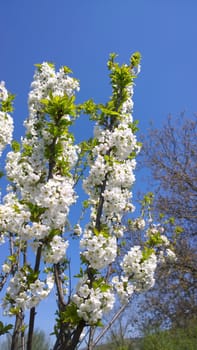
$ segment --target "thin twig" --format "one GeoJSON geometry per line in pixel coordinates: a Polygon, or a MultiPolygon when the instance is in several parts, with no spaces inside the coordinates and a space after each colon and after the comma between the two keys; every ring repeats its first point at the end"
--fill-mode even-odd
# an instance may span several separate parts
{"type": "Polygon", "coordinates": [[[111,320],[104,328],[94,341],[92,345],[92,349],[97,345],[100,340],[106,333],[110,328],[112,325],[118,318],[121,314],[126,308],[128,304],[126,304],[122,306],[119,310],[113,317],[111,320]]]}

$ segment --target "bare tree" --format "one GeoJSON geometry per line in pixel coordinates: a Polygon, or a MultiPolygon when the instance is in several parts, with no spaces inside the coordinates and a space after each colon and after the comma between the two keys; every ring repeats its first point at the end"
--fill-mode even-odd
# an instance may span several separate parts
{"type": "Polygon", "coordinates": [[[183,114],[176,120],[169,116],[166,123],[161,130],[152,128],[144,141],[143,145],[142,160],[144,165],[150,169],[154,181],[156,190],[155,203],[155,211],[176,218],[183,226],[188,235],[197,235],[196,227],[197,213],[196,207],[197,191],[197,144],[196,140],[197,132],[197,118],[187,119],[183,114]]]}
{"type": "Polygon", "coordinates": [[[141,164],[150,170],[155,187],[155,199],[153,207],[154,216],[157,217],[164,215],[173,223],[177,223],[177,235],[175,245],[175,249],[177,260],[169,266],[166,264],[158,268],[155,289],[146,294],[146,301],[143,306],[149,316],[145,323],[159,326],[167,322],[175,326],[184,326],[188,319],[194,317],[197,311],[197,213],[197,207],[196,203],[197,191],[197,144],[196,139],[197,121],[196,117],[189,119],[182,115],[176,120],[170,116],[162,129],[151,129],[148,135],[143,142],[143,148],[141,164]]]}

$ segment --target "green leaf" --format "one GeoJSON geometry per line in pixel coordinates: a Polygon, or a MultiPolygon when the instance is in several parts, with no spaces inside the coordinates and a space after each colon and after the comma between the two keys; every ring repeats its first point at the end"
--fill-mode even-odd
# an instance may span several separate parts
{"type": "Polygon", "coordinates": [[[16,255],[10,255],[9,257],[8,255],[8,260],[12,262],[12,263],[16,263],[17,259],[16,260],[16,255]]]}
{"type": "Polygon", "coordinates": [[[140,63],[141,59],[141,55],[140,52],[136,52],[131,56],[130,60],[132,68],[133,67],[137,67],[140,63]]]}
{"type": "Polygon", "coordinates": [[[61,318],[64,323],[69,323],[75,325],[79,324],[79,323],[81,320],[77,313],[77,305],[73,303],[70,303],[66,308],[66,310],[65,311],[61,313],[61,318]]]}
{"type": "Polygon", "coordinates": [[[38,222],[40,217],[40,215],[44,213],[46,209],[38,206],[37,205],[30,202],[27,202],[21,201],[22,204],[26,204],[28,207],[31,213],[31,221],[38,222]]]}
{"type": "Polygon", "coordinates": [[[93,233],[96,235],[94,236],[99,236],[100,232],[97,228],[93,228],[93,233]]]}
{"type": "Polygon", "coordinates": [[[158,245],[162,245],[163,243],[163,239],[161,238],[161,234],[158,230],[158,232],[151,235],[147,242],[147,243],[150,247],[154,247],[158,245]]]}
{"type": "Polygon", "coordinates": [[[63,66],[64,73],[67,74],[72,73],[72,71],[69,67],[65,66],[63,66]]]}
{"type": "Polygon", "coordinates": [[[178,235],[182,233],[184,231],[182,227],[180,226],[176,226],[174,230],[174,232],[178,235]]]}
{"type": "Polygon", "coordinates": [[[23,155],[24,156],[30,157],[32,154],[32,146],[28,144],[24,144],[23,147],[24,148],[23,155]]]}
{"type": "Polygon", "coordinates": [[[152,192],[148,192],[144,197],[142,201],[141,202],[142,206],[147,206],[152,205],[154,197],[154,194],[152,192]]]}
{"type": "Polygon", "coordinates": [[[103,324],[101,320],[98,320],[96,324],[94,325],[98,327],[103,327],[103,324]]]}
{"type": "Polygon", "coordinates": [[[11,145],[14,152],[19,152],[20,150],[20,143],[14,140],[11,142],[11,145]]]}
{"type": "Polygon", "coordinates": [[[110,288],[110,286],[106,284],[102,284],[100,287],[101,292],[105,292],[109,290],[110,288]]]}
{"type": "Polygon", "coordinates": [[[16,204],[13,204],[12,207],[16,213],[20,213],[22,211],[18,208],[20,207],[16,204]]]}
{"type": "Polygon", "coordinates": [[[84,272],[81,266],[80,269],[80,273],[79,273],[73,276],[76,278],[82,278],[84,276],[84,272]]]}
{"type": "Polygon", "coordinates": [[[114,61],[116,58],[117,57],[119,56],[115,53],[110,53],[109,58],[111,61],[114,61]]]}
{"type": "Polygon", "coordinates": [[[100,110],[107,116],[115,117],[119,117],[120,115],[117,111],[110,109],[102,105],[99,105],[100,110]]]}
{"type": "Polygon", "coordinates": [[[9,93],[7,99],[5,101],[1,101],[1,110],[4,112],[12,112],[13,110],[13,101],[15,97],[15,95],[9,93]]]}
{"type": "Polygon", "coordinates": [[[153,248],[145,247],[142,253],[142,257],[141,262],[143,262],[149,259],[150,256],[154,253],[154,249],[153,248]]]}
{"type": "Polygon", "coordinates": [[[69,96],[65,94],[64,96],[53,96],[51,92],[49,99],[41,99],[41,103],[43,104],[43,112],[49,115],[55,119],[56,121],[61,119],[60,118],[63,116],[67,114],[74,116],[76,115],[76,108],[74,104],[75,99],[75,95],[70,97],[69,96]]]}
{"type": "Polygon", "coordinates": [[[84,200],[83,203],[83,208],[87,209],[89,206],[90,205],[88,200],[84,200]]]}
{"type": "Polygon", "coordinates": [[[42,64],[34,64],[35,67],[40,71],[42,67],[42,64]]]}
{"type": "Polygon", "coordinates": [[[118,55],[115,53],[110,53],[108,63],[107,61],[107,66],[109,70],[111,70],[114,64],[114,62],[116,58],[118,55]]]}
{"type": "Polygon", "coordinates": [[[97,110],[97,106],[96,105],[92,99],[89,100],[80,105],[81,109],[87,114],[95,114],[97,110]]]}
{"type": "Polygon", "coordinates": [[[169,223],[173,225],[175,224],[175,218],[174,217],[170,217],[169,219],[169,223]]]}
{"type": "Polygon", "coordinates": [[[140,123],[138,122],[140,121],[137,120],[133,121],[134,122],[128,124],[128,127],[133,131],[131,132],[136,133],[138,130],[139,132],[139,129],[137,125],[140,123]]]}
{"type": "Polygon", "coordinates": [[[21,311],[20,307],[11,307],[9,311],[12,315],[18,315],[21,311]]]}
{"type": "Polygon", "coordinates": [[[4,325],[3,322],[0,321],[0,336],[4,334],[9,333],[9,332],[13,327],[13,325],[12,324],[4,325]]]}

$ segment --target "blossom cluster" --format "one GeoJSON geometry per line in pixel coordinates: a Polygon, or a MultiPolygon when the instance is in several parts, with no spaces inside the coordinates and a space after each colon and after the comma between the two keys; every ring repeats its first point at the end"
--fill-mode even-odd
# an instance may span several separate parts
{"type": "Polygon", "coordinates": [[[131,280],[134,286],[135,290],[137,290],[137,291],[151,288],[154,284],[155,280],[154,279],[154,274],[157,264],[157,258],[154,252],[149,257],[144,259],[143,254],[143,252],[140,246],[133,246],[129,251],[124,257],[121,265],[124,272],[126,276],[128,276],[129,280],[131,280]]]}
{"type": "Polygon", "coordinates": [[[10,308],[10,304],[15,308],[19,308],[23,310],[29,309],[36,306],[44,299],[48,296],[52,288],[53,288],[54,282],[52,275],[48,275],[44,282],[39,280],[40,279],[35,279],[35,281],[31,282],[28,280],[29,275],[29,271],[27,271],[23,270],[16,272],[14,276],[10,281],[3,304],[3,308],[5,313],[12,314],[10,308]]]}
{"type": "Polygon", "coordinates": [[[105,237],[101,234],[96,235],[90,230],[92,229],[85,229],[85,231],[80,243],[81,248],[84,249],[83,255],[89,262],[92,268],[99,269],[100,269],[104,268],[110,264],[114,261],[117,254],[117,246],[116,237],[114,236],[105,237]]]}
{"type": "MultiPolygon", "coordinates": [[[[13,119],[7,111],[3,110],[0,107],[0,154],[1,156],[2,152],[7,144],[10,144],[12,140],[13,128],[14,128],[13,123],[13,119]]],[[[9,94],[5,86],[5,84],[2,80],[0,83],[0,105],[8,99],[9,95],[9,94]]]]}
{"type": "Polygon", "coordinates": [[[130,281],[129,280],[128,276],[124,276],[118,277],[120,276],[114,276],[112,279],[112,284],[114,287],[122,304],[127,304],[129,299],[130,299],[134,292],[134,287],[132,282],[130,281]]]}
{"type": "MultiPolygon", "coordinates": [[[[110,131],[109,128],[103,129],[104,128],[96,124],[95,131],[95,137],[97,141],[97,145],[92,149],[92,154],[94,161],[92,165],[92,158],[90,161],[90,171],[89,176],[85,179],[83,184],[85,190],[89,196],[89,200],[97,209],[101,196],[104,200],[103,211],[101,219],[102,223],[108,225],[120,223],[123,215],[123,213],[133,211],[135,207],[130,203],[132,196],[132,194],[130,190],[135,180],[134,170],[136,165],[135,159],[130,155],[138,152],[139,148],[135,134],[132,131],[131,126],[133,119],[130,110],[130,114],[125,114],[110,131]],[[101,194],[101,189],[103,183],[105,183],[105,187],[101,194]]],[[[128,94],[128,100],[130,101],[132,97],[132,94],[128,94]]]]}
{"type": "Polygon", "coordinates": [[[68,96],[73,96],[74,91],[79,91],[79,82],[75,79],[66,74],[65,67],[61,67],[58,72],[55,72],[54,65],[47,62],[45,62],[38,66],[38,68],[35,73],[33,81],[31,85],[31,90],[29,94],[29,107],[30,115],[34,115],[36,113],[41,112],[42,108],[42,99],[50,97],[48,96],[52,93],[53,96],[64,96],[65,94],[68,96]]]}
{"type": "MultiPolygon", "coordinates": [[[[23,217],[24,226],[21,231],[21,224],[17,234],[21,233],[23,237],[34,238],[34,237],[43,238],[44,234],[39,237],[36,235],[38,220],[29,225],[28,215],[32,217],[32,212],[29,203],[40,208],[44,208],[39,216],[39,224],[43,226],[38,231],[46,232],[54,228],[63,228],[66,223],[66,218],[68,215],[70,205],[75,202],[76,197],[73,188],[74,183],[71,175],[66,176],[61,174],[61,169],[54,166],[53,173],[49,179],[49,169],[46,165],[50,163],[50,156],[46,155],[47,145],[52,147],[53,143],[62,145],[62,153],[68,168],[71,169],[74,165],[77,159],[77,153],[76,146],[73,145],[72,137],[67,137],[65,141],[65,136],[54,137],[53,134],[47,133],[47,138],[42,138],[47,128],[47,123],[41,111],[41,104],[40,100],[43,98],[49,98],[49,93],[60,94],[66,93],[71,95],[78,86],[75,80],[67,76],[67,74],[63,74],[63,68],[56,74],[53,67],[44,62],[36,73],[32,85],[32,90],[29,95],[29,108],[30,112],[29,117],[25,122],[27,130],[25,138],[22,141],[22,150],[9,152],[7,158],[6,170],[9,177],[20,192],[22,200],[17,205],[17,209],[14,216],[21,217],[26,214],[25,221],[23,217]]],[[[12,208],[14,203],[10,203],[12,208]]],[[[59,118],[65,118],[60,115],[59,118]]]]}
{"type": "MultiPolygon", "coordinates": [[[[135,135],[132,128],[133,122],[132,112],[133,104],[132,98],[133,92],[133,81],[125,86],[126,98],[120,109],[120,115],[117,117],[105,123],[105,126],[100,123],[96,124],[94,132],[96,143],[92,150],[89,160],[89,175],[83,182],[83,186],[89,197],[88,201],[91,205],[91,221],[85,229],[80,244],[83,258],[91,269],[104,270],[116,260],[118,249],[118,239],[124,235],[125,227],[122,223],[123,214],[133,212],[135,208],[131,202],[132,196],[131,188],[135,180],[134,170],[136,166],[135,156],[139,151],[139,146],[135,135]]],[[[98,311],[98,304],[97,291],[99,295],[106,294],[99,288],[91,292],[89,286],[81,287],[82,281],[80,287],[73,300],[78,305],[78,313],[87,321],[92,322],[92,317],[98,319],[104,311],[101,304],[98,311]],[[87,298],[82,300],[82,295],[87,293],[87,298]],[[92,303],[92,295],[94,299],[92,303]]],[[[119,295],[122,302],[127,302],[134,289],[133,285],[129,280],[130,275],[126,273],[126,264],[129,259],[125,257],[122,266],[125,277],[120,282],[117,276],[113,278],[112,283],[113,288],[109,292],[111,296],[111,300],[114,299],[112,292],[114,288],[119,295]]],[[[143,273],[137,275],[136,270],[136,278],[142,282],[149,278],[148,273],[152,275],[152,271],[148,270],[144,262],[143,273]]]]}
{"type": "Polygon", "coordinates": [[[146,258],[141,247],[139,246],[133,246],[124,256],[122,262],[121,261],[122,272],[121,276],[114,276],[112,279],[112,283],[118,295],[120,300],[122,304],[127,304],[133,293],[150,289],[154,284],[155,280],[154,275],[157,265],[158,259],[156,255],[153,250],[146,258]]]}
{"type": "MultiPolygon", "coordinates": [[[[42,250],[42,260],[47,264],[56,264],[64,259],[69,242],[63,238],[65,227],[68,223],[68,218],[70,207],[76,200],[72,170],[78,158],[78,147],[73,144],[73,137],[68,131],[72,118],[61,109],[57,116],[45,111],[45,105],[42,101],[53,101],[53,98],[71,98],[79,88],[78,82],[69,76],[63,67],[56,73],[53,65],[44,62],[36,71],[29,95],[29,117],[24,123],[26,130],[25,136],[21,141],[21,147],[17,142],[13,142],[13,150],[7,154],[6,165],[7,176],[13,185],[9,186],[8,192],[0,206],[0,226],[2,234],[7,235],[11,232],[20,240],[27,242],[31,245],[36,255],[38,248],[42,250]]],[[[41,299],[48,295],[50,288],[45,288],[45,283],[39,280],[28,285],[26,278],[19,273],[14,275],[8,288],[9,300],[15,300],[15,304],[23,309],[31,307],[39,303],[41,299]]],[[[2,98],[6,98],[6,91],[1,84],[2,98]]]]}
{"type": "Polygon", "coordinates": [[[89,325],[94,325],[102,319],[103,314],[108,312],[114,307],[115,298],[109,287],[102,291],[102,283],[101,286],[97,287],[90,286],[90,280],[86,274],[80,280],[76,288],[76,293],[72,296],[72,300],[77,306],[77,312],[78,316],[86,321],[89,325]]]}

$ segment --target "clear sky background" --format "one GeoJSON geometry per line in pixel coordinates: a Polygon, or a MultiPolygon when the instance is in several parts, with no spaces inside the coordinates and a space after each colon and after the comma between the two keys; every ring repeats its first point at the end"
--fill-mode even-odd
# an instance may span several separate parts
{"type": "MultiPolygon", "coordinates": [[[[15,138],[19,139],[24,130],[23,121],[27,116],[27,96],[34,71],[34,64],[46,61],[54,62],[58,68],[62,65],[67,65],[73,70],[74,76],[80,80],[81,89],[77,98],[79,102],[92,98],[97,102],[105,102],[111,94],[106,65],[109,53],[116,52],[121,63],[128,63],[130,55],[135,51],[140,51],[142,55],[142,63],[141,72],[136,82],[134,100],[134,118],[139,120],[140,130],[145,134],[151,120],[157,126],[161,126],[170,112],[174,117],[184,111],[189,116],[193,116],[197,109],[197,0],[31,0],[0,0],[1,45],[0,56],[0,80],[4,80],[8,89],[16,95],[14,118],[15,126],[15,138]]],[[[43,312],[39,314],[39,326],[48,331],[51,323],[48,313],[50,306],[49,300],[43,308],[43,312]]],[[[88,123],[83,122],[76,131],[78,138],[83,139],[90,132],[88,123]]]]}

